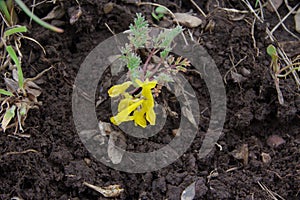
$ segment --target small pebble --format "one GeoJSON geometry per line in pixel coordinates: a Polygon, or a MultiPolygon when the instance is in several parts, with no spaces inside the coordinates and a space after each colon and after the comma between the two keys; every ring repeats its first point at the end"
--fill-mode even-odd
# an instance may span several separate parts
{"type": "Polygon", "coordinates": [[[280,136],[276,135],[272,135],[267,139],[267,143],[270,147],[275,148],[276,148],[281,145],[285,143],[285,140],[280,136]]]}
{"type": "Polygon", "coordinates": [[[263,163],[267,164],[271,162],[271,156],[269,154],[262,152],[261,154],[263,163]]]}
{"type": "Polygon", "coordinates": [[[243,67],[241,70],[241,74],[246,77],[250,76],[251,73],[250,70],[247,69],[243,67]]]}

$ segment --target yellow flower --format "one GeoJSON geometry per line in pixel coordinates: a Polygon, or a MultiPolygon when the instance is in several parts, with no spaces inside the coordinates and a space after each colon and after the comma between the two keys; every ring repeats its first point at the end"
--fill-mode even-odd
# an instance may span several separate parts
{"type": "Polygon", "coordinates": [[[123,122],[130,121],[134,119],[134,117],[132,116],[128,116],[144,102],[143,98],[142,100],[141,100],[134,102],[134,99],[131,105],[125,108],[121,111],[115,116],[110,118],[111,122],[116,125],[118,125],[122,123],[123,122]]]}
{"type": "Polygon", "coordinates": [[[142,98],[143,96],[145,100],[142,104],[142,109],[137,113],[135,118],[134,119],[136,124],[140,125],[140,126],[144,127],[145,122],[141,119],[143,118],[144,120],[144,116],[146,113],[146,118],[148,122],[152,125],[155,125],[156,117],[156,115],[153,109],[154,105],[154,100],[151,89],[152,89],[156,86],[157,82],[156,80],[152,81],[149,81],[147,78],[145,82],[143,82],[138,79],[136,79],[136,83],[141,87],[142,87],[142,98]]]}
{"type": "Polygon", "coordinates": [[[132,83],[131,81],[126,81],[128,82],[125,82],[121,84],[112,86],[108,91],[108,93],[110,97],[114,97],[119,96],[119,95],[124,93],[132,83]]]}
{"type": "Polygon", "coordinates": [[[136,78],[137,85],[142,88],[141,95],[137,98],[124,91],[133,83],[129,81],[124,83],[120,85],[113,86],[109,91],[109,95],[112,97],[118,96],[118,95],[122,94],[124,98],[119,102],[118,109],[118,114],[110,119],[113,124],[118,125],[124,122],[130,121],[134,120],[135,124],[140,126],[144,128],[147,126],[147,120],[151,125],[155,125],[156,117],[154,110],[154,99],[151,91],[156,85],[158,81],[149,81],[148,79],[144,82],[136,78]],[[132,113],[133,111],[133,115],[129,115],[132,113]]]}

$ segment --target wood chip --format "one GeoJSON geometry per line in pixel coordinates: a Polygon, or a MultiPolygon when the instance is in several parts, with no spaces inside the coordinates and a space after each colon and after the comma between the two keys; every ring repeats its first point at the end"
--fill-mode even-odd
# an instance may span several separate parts
{"type": "Polygon", "coordinates": [[[100,193],[105,197],[116,197],[120,196],[120,194],[125,190],[123,189],[122,189],[120,185],[110,185],[106,187],[99,187],[86,182],[83,183],[83,184],[90,188],[95,190],[96,191],[100,193]]]}

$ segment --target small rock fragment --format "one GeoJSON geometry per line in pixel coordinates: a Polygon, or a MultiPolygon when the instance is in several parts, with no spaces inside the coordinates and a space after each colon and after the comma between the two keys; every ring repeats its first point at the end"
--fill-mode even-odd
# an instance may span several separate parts
{"type": "Polygon", "coordinates": [[[247,144],[243,144],[240,148],[233,151],[232,153],[233,157],[239,160],[243,160],[243,163],[245,167],[248,163],[249,154],[248,147],[248,145],[247,144]]]}
{"type": "Polygon", "coordinates": [[[186,13],[174,13],[175,16],[179,23],[190,28],[198,27],[201,23],[202,25],[202,20],[199,18],[186,13]]]}
{"type": "Polygon", "coordinates": [[[246,78],[240,74],[235,72],[231,71],[231,77],[235,83],[240,83],[246,80],[246,78]]]}
{"type": "Polygon", "coordinates": [[[267,9],[271,12],[275,12],[275,10],[279,10],[278,9],[281,5],[283,2],[283,0],[268,0],[267,7],[267,9]]]}
{"type": "Polygon", "coordinates": [[[172,135],[175,136],[179,136],[180,134],[179,130],[178,132],[179,129],[173,129],[172,131],[172,135]]]}
{"type": "Polygon", "coordinates": [[[295,28],[298,33],[300,33],[300,8],[299,8],[296,13],[294,17],[295,23],[295,28]]]}
{"type": "Polygon", "coordinates": [[[194,182],[188,186],[182,193],[181,198],[181,200],[193,200],[195,196],[195,186],[196,182],[194,182]]]}
{"type": "Polygon", "coordinates": [[[271,162],[271,156],[267,153],[262,152],[261,154],[263,163],[267,164],[271,162]]]}
{"type": "Polygon", "coordinates": [[[91,160],[88,158],[84,158],[84,160],[88,167],[89,166],[91,165],[91,160]]]}
{"type": "Polygon", "coordinates": [[[267,139],[267,143],[270,147],[275,148],[276,148],[281,145],[285,143],[285,140],[280,136],[276,135],[272,135],[267,139]]]}
{"type": "Polygon", "coordinates": [[[244,67],[241,69],[241,74],[246,77],[250,76],[251,73],[252,72],[244,67]]]}
{"type": "Polygon", "coordinates": [[[110,2],[106,4],[105,4],[103,8],[103,12],[106,14],[110,13],[113,9],[114,7],[114,3],[110,2]]]}

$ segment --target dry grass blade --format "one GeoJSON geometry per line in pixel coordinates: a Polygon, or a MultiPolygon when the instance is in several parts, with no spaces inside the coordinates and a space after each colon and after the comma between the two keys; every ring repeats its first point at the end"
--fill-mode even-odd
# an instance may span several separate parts
{"type": "Polygon", "coordinates": [[[274,200],[280,200],[278,199],[285,200],[283,197],[276,193],[268,189],[268,187],[267,187],[262,183],[259,181],[258,182],[259,186],[265,191],[266,191],[270,198],[274,200]]]}
{"type": "Polygon", "coordinates": [[[189,1],[198,9],[198,10],[206,19],[207,17],[207,16],[201,8],[192,0],[189,1]]]}
{"type": "Polygon", "coordinates": [[[4,156],[15,155],[22,154],[31,153],[29,152],[35,153],[39,153],[39,152],[33,149],[29,149],[19,152],[9,152],[4,154],[4,156]]]}
{"type": "Polygon", "coordinates": [[[287,66],[292,66],[289,69],[293,71],[291,72],[295,80],[297,85],[300,86],[300,80],[298,75],[296,71],[292,70],[293,63],[288,57],[284,51],[283,49],[279,48],[278,49],[278,53],[283,59],[287,66]]]}
{"type": "Polygon", "coordinates": [[[299,4],[298,4],[291,10],[289,12],[286,16],[283,16],[285,17],[281,19],[281,17],[277,10],[272,2],[273,1],[269,1],[275,12],[280,21],[279,22],[271,31],[270,34],[273,34],[280,25],[282,25],[283,28],[290,34],[297,39],[300,40],[300,38],[289,30],[284,24],[283,22],[288,18],[289,15],[290,17],[290,13],[291,14],[298,8],[299,4]]]}
{"type": "Polygon", "coordinates": [[[232,8],[224,8],[220,7],[218,8],[227,12],[231,12],[236,13],[246,14],[250,12],[246,10],[239,10],[232,8]]]}
{"type": "Polygon", "coordinates": [[[262,24],[263,22],[263,21],[258,15],[254,9],[252,7],[249,1],[247,0],[242,0],[243,4],[244,2],[245,4],[254,15],[262,24]]]}

